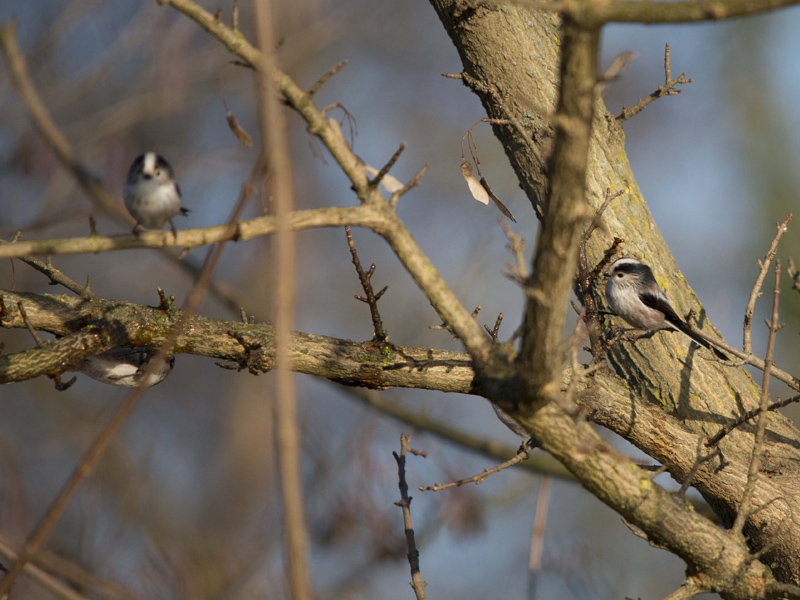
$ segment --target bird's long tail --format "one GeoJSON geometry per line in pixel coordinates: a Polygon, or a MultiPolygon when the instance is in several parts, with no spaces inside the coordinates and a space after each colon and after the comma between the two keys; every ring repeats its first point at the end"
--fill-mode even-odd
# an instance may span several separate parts
{"type": "Polygon", "coordinates": [[[728,356],[713,346],[694,332],[690,328],[687,324],[681,321],[677,323],[673,323],[677,329],[689,337],[694,341],[705,348],[711,350],[720,360],[730,360],[728,356]]]}

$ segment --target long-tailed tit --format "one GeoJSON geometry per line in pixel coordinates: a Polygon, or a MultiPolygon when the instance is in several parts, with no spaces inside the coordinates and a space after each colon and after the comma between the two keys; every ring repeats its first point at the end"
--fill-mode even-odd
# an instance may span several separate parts
{"type": "Polygon", "coordinates": [[[719,359],[728,360],[727,356],[692,331],[689,325],[680,318],[660,288],[649,266],[634,258],[620,258],[614,262],[604,274],[608,278],[605,291],[607,300],[613,312],[635,328],[650,331],[669,329],[680,331],[700,345],[713,351],[719,359]]]}
{"type": "MultiPolygon", "coordinates": [[[[82,373],[98,381],[111,385],[130,388],[137,387],[144,376],[152,360],[158,354],[157,350],[143,347],[133,348],[117,347],[91,357],[72,366],[69,370],[82,373]]],[[[162,357],[160,366],[146,380],[145,387],[151,387],[163,381],[173,368],[174,364],[174,356],[170,354],[162,357]]]]}
{"type": "Polygon", "coordinates": [[[138,156],[131,165],[123,193],[125,206],[137,222],[133,230],[134,233],[138,233],[140,226],[153,229],[161,229],[168,221],[174,236],[176,231],[172,218],[177,214],[186,215],[189,211],[181,206],[181,193],[171,166],[162,156],[152,152],[148,152],[138,156]]]}

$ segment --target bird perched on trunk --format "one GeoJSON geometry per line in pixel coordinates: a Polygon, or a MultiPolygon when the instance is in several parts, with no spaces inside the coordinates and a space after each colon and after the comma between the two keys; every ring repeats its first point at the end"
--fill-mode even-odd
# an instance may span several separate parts
{"type": "Polygon", "coordinates": [[[676,312],[659,286],[649,266],[633,258],[620,258],[614,262],[604,274],[608,278],[605,291],[607,300],[613,312],[635,328],[647,331],[656,331],[664,329],[678,330],[700,345],[712,351],[719,359],[728,360],[727,356],[693,331],[690,327],[676,312]]]}
{"type": "MultiPolygon", "coordinates": [[[[80,372],[98,381],[111,385],[130,388],[137,387],[157,354],[157,350],[144,347],[131,348],[117,347],[93,356],[72,366],[69,371],[80,372]]],[[[170,354],[159,358],[160,363],[147,378],[144,387],[150,387],[162,382],[171,371],[174,365],[174,356],[170,354]]]]}
{"type": "Polygon", "coordinates": [[[171,165],[160,155],[153,152],[148,152],[138,156],[131,165],[123,192],[125,206],[137,222],[132,233],[138,233],[141,226],[153,229],[161,229],[168,221],[174,236],[176,231],[172,218],[177,214],[186,215],[189,211],[181,206],[181,192],[171,165]]]}

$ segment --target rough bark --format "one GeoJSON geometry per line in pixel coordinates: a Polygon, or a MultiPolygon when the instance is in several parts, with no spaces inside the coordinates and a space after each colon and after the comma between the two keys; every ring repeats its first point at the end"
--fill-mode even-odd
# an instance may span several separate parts
{"type": "MultiPolygon", "coordinates": [[[[536,212],[542,216],[548,191],[548,160],[553,132],[551,120],[557,100],[559,46],[561,35],[558,16],[517,7],[468,6],[454,0],[430,0],[462,59],[465,84],[479,96],[490,118],[517,120],[535,141],[530,145],[514,126],[494,125],[494,130],[536,212]]],[[[742,411],[756,407],[760,391],[744,369],[727,367],[705,360],[705,356],[678,336],[660,333],[635,345],[618,343],[608,355],[616,371],[626,381],[631,391],[684,423],[690,431],[709,436],[742,411]]],[[[597,262],[615,235],[624,239],[624,252],[651,264],[659,282],[680,314],[700,305],[695,294],[680,273],[641,195],[626,157],[623,130],[598,99],[589,161],[587,200],[595,210],[603,200],[605,188],[626,190],[603,214],[608,233],[593,236],[587,248],[590,262],[597,262]]],[[[798,508],[794,504],[800,472],[800,432],[786,419],[778,415],[770,419],[770,437],[762,477],[782,500],[774,502],[751,519],[745,531],[756,548],[772,546],[765,555],[767,562],[774,564],[776,575],[786,581],[800,581],[800,530],[792,518],[798,508]]],[[[723,489],[710,478],[700,478],[697,486],[708,502],[720,510],[724,522],[730,522],[742,490],[723,489]]],[[[743,427],[721,443],[727,470],[747,464],[753,445],[752,430],[743,427]]],[[[654,457],[661,452],[653,440],[639,439],[639,446],[654,457]]],[[[686,441],[695,452],[696,438],[686,441]]],[[[635,439],[635,426],[625,436],[635,439]]],[[[703,325],[710,327],[702,310],[703,325]]]]}

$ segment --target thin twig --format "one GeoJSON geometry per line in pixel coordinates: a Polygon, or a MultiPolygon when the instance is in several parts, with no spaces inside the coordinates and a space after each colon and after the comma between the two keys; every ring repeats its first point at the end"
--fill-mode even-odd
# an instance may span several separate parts
{"type": "Polygon", "coordinates": [[[25,325],[34,340],[35,344],[37,348],[43,344],[43,340],[38,333],[31,324],[26,311],[22,302],[21,301],[17,303],[17,307],[21,315],[25,325]]]}
{"type": "Polygon", "coordinates": [[[792,214],[789,214],[783,223],[777,224],[777,232],[763,261],[758,259],[760,271],[752,290],[749,299],[745,312],[743,336],[743,352],[747,354],[752,354],[752,324],[755,305],[757,299],[761,294],[760,290],[769,268],[771,262],[777,252],[778,244],[783,234],[787,231],[788,225],[792,218],[792,214]]]}
{"type": "Polygon", "coordinates": [[[699,585],[690,579],[685,580],[681,586],[666,596],[663,600],[689,600],[694,597],[709,591],[706,587],[699,585]]]}
{"type": "Polygon", "coordinates": [[[344,60],[324,74],[310,89],[308,93],[311,97],[317,92],[318,92],[325,83],[347,66],[348,62],[347,60],[344,60]]]}
{"type": "Polygon", "coordinates": [[[525,250],[526,238],[519,233],[514,233],[509,225],[505,220],[501,219],[500,224],[510,243],[505,248],[514,256],[515,263],[506,262],[505,265],[508,270],[501,273],[505,276],[521,285],[522,285],[529,275],[528,263],[525,254],[525,250]]]}
{"type": "Polygon", "coordinates": [[[640,100],[637,104],[632,107],[623,107],[621,112],[615,118],[619,124],[639,113],[648,105],[658,99],[665,96],[682,94],[682,90],[675,89],[677,85],[681,85],[690,83],[694,80],[686,78],[686,73],[682,73],[678,78],[670,79],[670,67],[669,44],[666,44],[665,53],[665,83],[647,97],[640,100]]]}
{"type": "Polygon", "coordinates": [[[759,405],[759,413],[752,455],[748,472],[747,481],[737,513],[736,519],[731,529],[732,535],[741,536],[746,521],[752,510],[752,503],[761,460],[764,450],[764,437],[767,421],[767,409],[769,402],[769,386],[775,340],[777,332],[782,327],[778,322],[779,290],[781,266],[779,258],[775,265],[775,275],[772,316],[768,323],[769,329],[769,335],[766,353],[761,395],[759,405]]]}
{"type": "MultiPolygon", "coordinates": [[[[737,428],[758,416],[761,412],[760,407],[746,412],[736,419],[723,427],[720,431],[707,441],[706,445],[710,447],[716,445],[726,436],[737,428]]],[[[800,401],[800,395],[796,395],[783,400],[779,400],[769,405],[766,409],[767,412],[772,412],[794,403],[800,401]]]]}
{"type": "Polygon", "coordinates": [[[388,161],[380,170],[374,178],[369,183],[369,187],[377,187],[388,173],[400,157],[407,145],[406,142],[402,142],[397,150],[388,161]]]}
{"type": "Polygon", "coordinates": [[[392,208],[396,208],[400,198],[415,187],[419,186],[422,178],[426,173],[428,169],[428,165],[426,163],[403,188],[393,193],[389,201],[389,203],[392,208]]]}
{"type": "Polygon", "coordinates": [[[388,335],[383,325],[377,305],[378,301],[388,288],[387,285],[376,294],[374,292],[371,279],[375,269],[375,264],[373,263],[368,272],[364,271],[362,266],[348,224],[345,228],[347,241],[355,268],[366,297],[355,296],[356,299],[368,304],[370,309],[374,330],[373,342],[382,343],[388,342],[388,335]]]}
{"type": "MultiPolygon", "coordinates": [[[[87,600],[87,597],[73,589],[43,569],[33,564],[27,564],[24,569],[24,573],[53,595],[64,600],[87,600]]],[[[19,557],[7,545],[0,541],[0,552],[4,555],[11,561],[16,561],[19,557]]],[[[8,573],[7,569],[0,565],[0,572],[8,573]]]]}
{"type": "Polygon", "coordinates": [[[696,452],[696,456],[691,468],[684,479],[678,492],[678,495],[683,496],[687,492],[693,481],[701,465],[717,455],[716,451],[709,452],[708,454],[702,454],[702,450],[704,443],[704,436],[699,436],[697,441],[696,452]]]}
{"type": "Polygon", "coordinates": [[[537,499],[529,560],[529,569],[534,572],[540,571],[542,562],[544,537],[547,520],[552,480],[550,477],[546,476],[541,478],[537,499]]]}
{"type": "Polygon", "coordinates": [[[611,188],[606,188],[605,196],[603,204],[598,208],[593,219],[592,220],[582,238],[582,242],[585,244],[591,237],[596,229],[602,226],[602,216],[609,205],[613,200],[622,195],[626,191],[623,189],[612,193],[611,188]]]}
{"type": "Polygon", "coordinates": [[[19,259],[45,275],[51,280],[51,285],[61,285],[66,288],[75,293],[80,297],[86,299],[98,299],[99,297],[92,292],[89,285],[82,285],[78,283],[53,266],[49,255],[44,263],[32,256],[23,256],[19,259]]]}
{"type": "Polygon", "coordinates": [[[490,336],[494,342],[498,342],[498,332],[504,317],[504,313],[499,313],[494,326],[490,329],[487,325],[484,324],[484,328],[490,336]]]}
{"type": "Polygon", "coordinates": [[[415,593],[417,600],[426,600],[425,588],[428,584],[421,579],[419,560],[419,552],[417,548],[410,510],[410,506],[412,499],[408,494],[408,486],[405,476],[405,470],[406,456],[408,452],[420,454],[411,449],[409,442],[411,437],[402,433],[401,438],[401,453],[392,452],[398,466],[398,475],[401,500],[394,504],[402,509],[405,534],[408,548],[408,558],[412,580],[411,585],[415,593]]]}
{"type": "Polygon", "coordinates": [[[420,486],[419,491],[431,491],[435,492],[460,486],[472,483],[479,485],[489,476],[513,466],[523,461],[529,457],[530,451],[523,445],[519,452],[512,458],[490,469],[485,469],[480,473],[470,477],[445,484],[436,483],[432,486],[420,486]]]}

